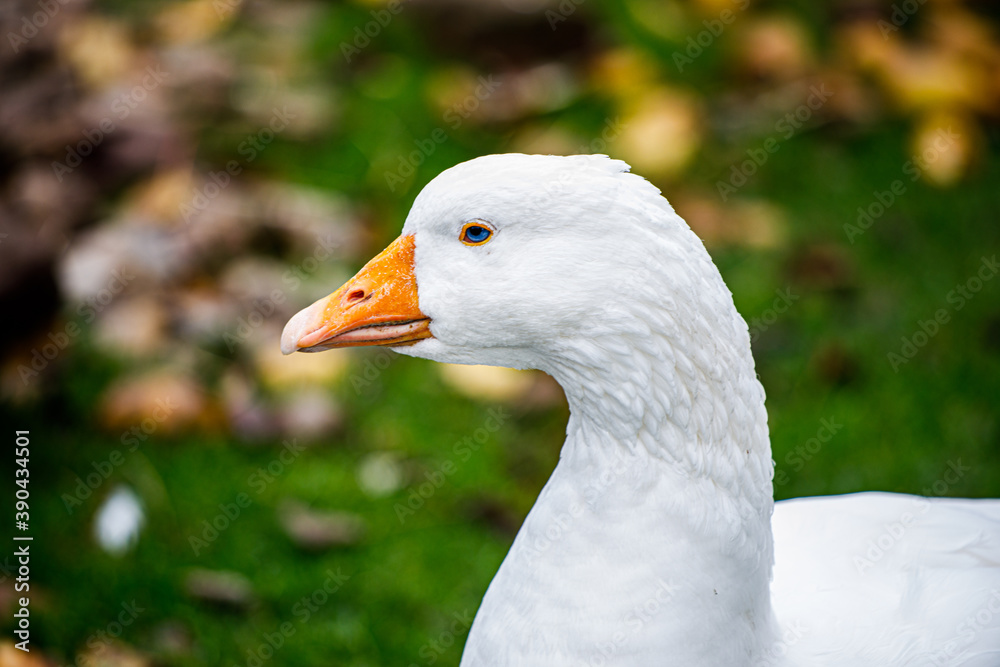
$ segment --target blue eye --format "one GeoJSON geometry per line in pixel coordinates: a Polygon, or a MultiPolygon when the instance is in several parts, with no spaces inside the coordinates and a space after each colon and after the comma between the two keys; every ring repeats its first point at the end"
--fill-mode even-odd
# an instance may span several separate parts
{"type": "Polygon", "coordinates": [[[493,230],[481,223],[471,222],[464,225],[460,236],[460,240],[467,245],[480,245],[485,243],[492,237],[493,230]]]}

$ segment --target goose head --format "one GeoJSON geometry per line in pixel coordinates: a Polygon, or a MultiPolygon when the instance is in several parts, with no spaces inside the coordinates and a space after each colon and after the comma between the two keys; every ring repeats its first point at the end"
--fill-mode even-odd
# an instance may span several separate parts
{"type": "Polygon", "coordinates": [[[416,198],[399,237],[339,290],[297,313],[283,330],[282,350],[286,353],[363,345],[386,345],[403,354],[451,363],[494,365],[552,371],[568,357],[593,357],[595,342],[630,335],[649,336],[651,324],[667,331],[684,329],[673,295],[686,290],[697,292],[704,272],[716,273],[700,242],[649,182],[629,173],[628,164],[602,156],[547,156],[511,154],[481,157],[449,169],[430,182],[416,198]]]}

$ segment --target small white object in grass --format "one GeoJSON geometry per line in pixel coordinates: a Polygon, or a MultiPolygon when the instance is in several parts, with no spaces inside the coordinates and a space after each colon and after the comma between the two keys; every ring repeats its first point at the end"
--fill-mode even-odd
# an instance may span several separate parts
{"type": "Polygon", "coordinates": [[[101,506],[96,515],[94,528],[95,538],[105,551],[115,556],[120,556],[133,548],[145,521],[145,516],[140,499],[128,486],[120,485],[114,489],[101,506]]]}
{"type": "Polygon", "coordinates": [[[356,473],[358,483],[361,489],[369,496],[377,498],[392,494],[403,486],[403,471],[397,455],[389,452],[376,452],[367,455],[358,466],[356,473]]]}

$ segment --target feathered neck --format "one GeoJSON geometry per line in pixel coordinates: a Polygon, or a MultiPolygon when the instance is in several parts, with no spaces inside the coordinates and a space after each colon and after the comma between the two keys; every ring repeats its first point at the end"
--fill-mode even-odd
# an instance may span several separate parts
{"type": "Polygon", "coordinates": [[[606,304],[602,312],[595,314],[592,337],[555,340],[545,355],[545,370],[559,382],[567,395],[572,414],[562,455],[567,461],[597,462],[610,453],[627,452],[661,463],[694,486],[703,486],[733,510],[729,527],[733,534],[751,533],[763,540],[770,556],[770,517],[773,507],[773,470],[763,390],[756,376],[747,325],[736,309],[731,294],[700,240],[668,207],[670,235],[650,234],[643,253],[621,279],[623,298],[606,304]]]}
{"type": "MultiPolygon", "coordinates": [[[[620,583],[618,591],[670,584],[673,614],[661,617],[663,628],[650,628],[650,651],[663,650],[710,664],[750,664],[773,640],[775,627],[769,593],[773,558],[771,525],[773,473],[763,390],[756,377],[746,324],[734,308],[730,293],[698,239],[694,247],[686,249],[683,270],[664,276],[662,266],[638,270],[643,278],[630,286],[636,296],[610,305],[600,320],[610,323],[604,331],[598,325],[590,339],[556,341],[547,352],[545,368],[563,386],[572,411],[560,463],[519,536],[504,568],[531,568],[539,586],[558,577],[561,560],[574,551],[559,552],[548,537],[567,511],[572,517],[574,496],[588,504],[570,529],[593,537],[592,548],[608,552],[588,556],[598,561],[606,557],[608,566],[634,570],[640,579],[620,583]],[[698,610],[705,622],[693,629],[684,623],[685,610],[698,610]],[[610,524],[616,522],[629,526],[619,534],[610,524]]],[[[644,656],[639,634],[633,659],[644,656]]],[[[503,587],[506,576],[499,576],[492,586],[503,587]]],[[[585,537],[575,550],[585,551],[585,537]]],[[[608,623],[622,615],[611,612],[608,623]]],[[[564,582],[557,594],[566,595],[564,582]]]]}

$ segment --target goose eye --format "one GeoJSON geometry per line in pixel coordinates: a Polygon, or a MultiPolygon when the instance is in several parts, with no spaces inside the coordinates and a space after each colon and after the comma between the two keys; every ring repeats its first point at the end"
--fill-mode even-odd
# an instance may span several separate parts
{"type": "Polygon", "coordinates": [[[477,245],[481,245],[489,241],[494,231],[489,227],[482,223],[476,222],[471,222],[464,225],[461,232],[460,239],[464,244],[472,246],[477,245]]]}

